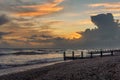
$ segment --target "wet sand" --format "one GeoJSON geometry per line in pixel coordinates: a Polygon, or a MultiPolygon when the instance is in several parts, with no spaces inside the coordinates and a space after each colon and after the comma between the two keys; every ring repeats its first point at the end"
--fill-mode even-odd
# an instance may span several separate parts
{"type": "Polygon", "coordinates": [[[13,74],[26,71],[33,69],[41,68],[47,66],[53,65],[58,63],[69,62],[71,60],[67,61],[61,61],[48,63],[38,64],[30,65],[18,67],[16,67],[5,69],[1,69],[0,72],[0,76],[11,74],[13,74]]]}

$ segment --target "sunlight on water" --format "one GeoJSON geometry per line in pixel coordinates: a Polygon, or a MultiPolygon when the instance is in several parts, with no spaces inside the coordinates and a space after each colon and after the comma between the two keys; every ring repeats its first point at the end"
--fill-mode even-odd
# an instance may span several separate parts
{"type": "MultiPolygon", "coordinates": [[[[63,61],[63,54],[64,50],[48,49],[39,50],[29,49],[25,50],[27,49],[20,50],[22,49],[18,50],[20,49],[16,50],[12,49],[7,49],[3,50],[5,49],[0,49],[0,67],[16,66],[17,64],[17,66],[24,65],[28,65],[35,64],[40,63],[38,64],[45,63],[60,61],[63,61]],[[17,52],[21,52],[18,54],[13,54],[17,52]],[[26,56],[24,53],[28,52],[26,56]],[[33,53],[30,55],[29,52],[33,53]],[[35,51],[35,55],[34,53],[35,51]]],[[[78,50],[67,49],[66,51],[65,49],[66,55],[67,56],[72,56],[72,53],[74,50],[75,56],[81,56],[81,51],[85,51],[84,52],[83,56],[86,57],[87,55],[87,50],[82,50],[78,49],[78,50]]]]}
{"type": "Polygon", "coordinates": [[[86,53],[88,53],[88,51],[87,50],[83,50],[77,49],[79,50],[73,50],[70,49],[66,50],[66,56],[72,56],[73,51],[74,51],[74,53],[75,55],[73,56],[81,56],[81,52],[85,52],[83,54],[83,57],[86,57],[90,55],[86,53]]]}
{"type": "Polygon", "coordinates": [[[56,54],[51,54],[37,55],[10,55],[4,56],[0,56],[0,64],[24,64],[26,62],[36,60],[41,60],[45,59],[43,60],[47,59],[58,58],[62,57],[62,54],[60,54],[54,53],[56,54]]]}

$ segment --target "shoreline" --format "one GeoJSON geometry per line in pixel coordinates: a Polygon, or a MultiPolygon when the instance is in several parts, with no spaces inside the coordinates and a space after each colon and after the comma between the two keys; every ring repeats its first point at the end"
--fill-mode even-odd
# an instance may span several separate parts
{"type": "Polygon", "coordinates": [[[57,64],[59,63],[68,62],[72,60],[67,60],[69,61],[59,61],[47,63],[40,64],[26,65],[27,66],[14,67],[5,69],[1,69],[0,72],[0,76],[4,76],[5,75],[17,73],[26,71],[35,69],[44,67],[57,64]]]}
{"type": "Polygon", "coordinates": [[[5,75],[1,75],[0,78],[0,80],[112,80],[116,79],[114,80],[119,80],[120,76],[120,56],[110,56],[108,57],[98,57],[90,59],[81,59],[72,61],[64,62],[60,62],[55,64],[55,65],[53,64],[30,69],[23,71],[10,74],[5,75]]]}

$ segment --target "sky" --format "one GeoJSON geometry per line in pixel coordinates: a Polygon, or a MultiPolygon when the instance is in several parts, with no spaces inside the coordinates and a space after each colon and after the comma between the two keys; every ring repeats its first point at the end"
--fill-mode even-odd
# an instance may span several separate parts
{"type": "Polygon", "coordinates": [[[120,38],[118,34],[119,34],[119,27],[120,11],[120,0],[0,0],[0,48],[104,48],[102,47],[108,48],[115,47],[119,47],[119,42],[120,38]],[[99,16],[98,19],[93,19],[92,16],[99,16]],[[104,14],[100,16],[99,17],[100,14],[104,14]],[[107,13],[111,13],[112,14],[107,14],[107,13]]]}

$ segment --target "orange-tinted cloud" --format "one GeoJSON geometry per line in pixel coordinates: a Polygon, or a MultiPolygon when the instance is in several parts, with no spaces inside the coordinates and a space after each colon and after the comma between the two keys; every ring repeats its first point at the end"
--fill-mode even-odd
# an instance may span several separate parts
{"type": "Polygon", "coordinates": [[[64,21],[54,20],[45,20],[47,21],[42,21],[44,24],[49,25],[59,25],[64,23],[64,21]]]}
{"type": "Polygon", "coordinates": [[[105,9],[108,11],[120,11],[120,7],[110,7],[105,9]]]}
{"type": "Polygon", "coordinates": [[[87,6],[94,7],[102,7],[100,6],[107,7],[120,7],[120,2],[115,2],[111,3],[101,3],[91,4],[87,6]]]}
{"type": "Polygon", "coordinates": [[[113,16],[118,17],[120,17],[120,13],[117,13],[113,14],[113,16]]]}
{"type": "Polygon", "coordinates": [[[82,19],[84,20],[80,20],[75,23],[75,24],[82,25],[87,25],[94,24],[90,21],[92,20],[86,19],[82,19]]]}
{"type": "Polygon", "coordinates": [[[82,35],[78,34],[80,33],[74,32],[73,33],[62,35],[63,38],[71,40],[76,39],[78,39],[82,37],[82,35]]]}
{"type": "Polygon", "coordinates": [[[18,16],[25,16],[32,17],[37,16],[41,16],[49,14],[60,11],[64,8],[61,6],[57,6],[62,2],[64,1],[62,0],[54,0],[53,2],[47,3],[40,5],[33,5],[21,6],[17,6],[17,8],[27,9],[31,9],[34,11],[24,12],[19,12],[14,15],[18,16]]]}
{"type": "Polygon", "coordinates": [[[87,6],[95,8],[102,7],[105,9],[103,10],[112,11],[120,11],[120,2],[113,2],[109,3],[102,3],[90,4],[87,6]]]}

